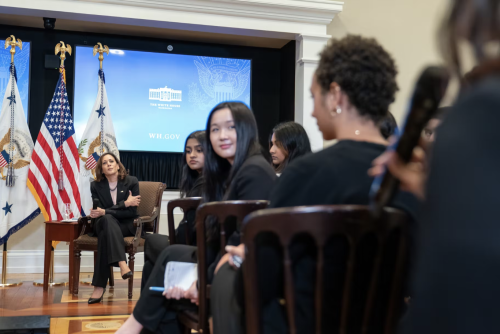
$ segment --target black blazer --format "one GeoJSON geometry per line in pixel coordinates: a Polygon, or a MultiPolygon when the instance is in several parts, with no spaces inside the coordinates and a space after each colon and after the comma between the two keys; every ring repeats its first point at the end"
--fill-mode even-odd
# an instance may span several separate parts
{"type": "MultiPolygon", "coordinates": [[[[246,159],[233,179],[225,197],[229,200],[269,200],[270,195],[276,179],[276,174],[270,163],[260,154],[256,154],[246,159]]],[[[217,238],[208,242],[207,256],[209,265],[208,272],[208,281],[212,281],[216,267],[222,256],[219,252],[220,242],[217,238]]],[[[241,241],[238,225],[236,227],[236,220],[231,219],[235,217],[229,217],[225,223],[226,227],[226,235],[229,235],[227,244],[235,246],[239,245],[241,241]]]]}
{"type": "Polygon", "coordinates": [[[106,214],[113,215],[121,224],[125,224],[132,235],[135,235],[136,228],[135,230],[133,223],[134,219],[138,217],[137,211],[137,207],[126,207],[125,202],[129,195],[129,191],[131,191],[133,196],[139,195],[139,185],[136,177],[127,175],[123,180],[119,180],[117,184],[117,192],[116,205],[114,205],[111,196],[108,180],[104,177],[100,182],[94,181],[91,184],[91,191],[92,199],[98,199],[100,203],[99,207],[105,209],[106,214]]]}

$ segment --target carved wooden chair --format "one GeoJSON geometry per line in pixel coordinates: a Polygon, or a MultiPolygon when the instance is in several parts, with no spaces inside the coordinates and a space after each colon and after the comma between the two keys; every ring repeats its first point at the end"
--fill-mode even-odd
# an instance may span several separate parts
{"type": "MultiPolygon", "coordinates": [[[[159,218],[161,207],[162,196],[166,186],[163,182],[145,182],[141,181],[139,184],[139,192],[141,196],[141,202],[137,209],[139,217],[134,220],[134,225],[137,229],[134,237],[125,237],[125,251],[128,255],[129,265],[130,269],[134,271],[135,254],[144,251],[144,245],[145,239],[141,238],[142,230],[148,233],[158,234],[159,226],[159,218]]],[[[75,257],[74,261],[73,294],[77,296],[79,287],[79,282],[81,251],[90,251],[97,252],[97,247],[98,237],[89,237],[90,227],[89,221],[92,218],[88,217],[81,217],[78,222],[82,226],[80,235],[74,242],[74,251],[75,257]]],[[[133,275],[128,282],[128,298],[131,299],[133,290],[133,275]]],[[[110,267],[111,274],[109,281],[110,286],[114,286],[113,267],[110,267]]]]}
{"type": "Polygon", "coordinates": [[[289,333],[296,334],[297,307],[294,282],[298,277],[291,273],[299,270],[291,256],[290,245],[297,241],[296,237],[310,238],[312,248],[316,251],[314,260],[316,267],[315,283],[311,290],[311,296],[314,300],[314,323],[310,329],[310,333],[395,333],[403,304],[403,294],[407,265],[407,229],[409,221],[408,216],[399,210],[386,208],[378,221],[373,220],[369,210],[366,206],[332,205],[261,210],[250,214],[244,221],[242,230],[246,251],[246,258],[243,264],[245,292],[245,309],[247,333],[252,334],[262,333],[262,323],[258,276],[259,267],[256,256],[261,239],[256,238],[264,232],[276,236],[277,247],[282,250],[284,299],[280,301],[286,310],[289,333]],[[341,270],[337,279],[333,279],[332,268],[345,268],[345,273],[341,270]],[[331,253],[339,257],[339,262],[331,266],[331,253]],[[337,291],[336,297],[329,295],[324,285],[328,283],[328,291],[337,291]],[[331,247],[333,243],[337,243],[335,248],[329,248],[329,253],[325,253],[326,246],[331,247]],[[324,309],[325,301],[336,307],[324,309]],[[328,278],[324,278],[324,270],[328,270],[328,278]],[[330,263],[329,267],[324,263],[330,263]]]}
{"type": "MultiPolygon", "coordinates": [[[[168,202],[167,207],[168,219],[168,223],[169,237],[170,245],[177,244],[176,235],[174,217],[174,209],[179,208],[183,210],[185,220],[187,212],[191,210],[196,210],[200,204],[201,200],[201,197],[192,197],[190,198],[181,198],[172,200],[168,202]]],[[[185,233],[185,239],[189,245],[190,226],[186,226],[185,233]]]]}
{"type": "Polygon", "coordinates": [[[199,302],[198,313],[187,311],[179,313],[178,318],[184,328],[185,333],[190,333],[192,328],[199,333],[209,333],[208,317],[208,313],[210,293],[210,286],[207,282],[207,275],[208,265],[206,262],[206,229],[205,222],[206,218],[210,216],[215,218],[219,224],[220,229],[220,249],[221,253],[225,254],[225,247],[227,243],[224,225],[228,217],[235,217],[238,225],[240,225],[246,215],[254,211],[266,208],[270,202],[262,200],[257,200],[253,201],[228,201],[212,202],[203,204],[198,207],[196,215],[197,240],[198,254],[198,272],[199,302]]]}

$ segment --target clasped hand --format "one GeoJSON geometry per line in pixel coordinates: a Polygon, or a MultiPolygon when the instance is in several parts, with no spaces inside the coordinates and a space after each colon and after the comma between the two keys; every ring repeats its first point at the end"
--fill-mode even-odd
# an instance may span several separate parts
{"type": "Polygon", "coordinates": [[[105,215],[105,210],[101,208],[98,207],[97,209],[91,209],[90,212],[90,217],[93,218],[97,218],[102,216],[105,215]]]}

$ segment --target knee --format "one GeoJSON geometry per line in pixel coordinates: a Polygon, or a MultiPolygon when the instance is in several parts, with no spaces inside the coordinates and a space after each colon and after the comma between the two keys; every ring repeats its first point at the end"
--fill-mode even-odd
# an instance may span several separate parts
{"type": "Polygon", "coordinates": [[[179,245],[177,244],[169,246],[163,250],[160,256],[167,262],[170,261],[177,261],[186,262],[190,259],[196,257],[196,247],[192,246],[184,245],[179,245]]]}
{"type": "Polygon", "coordinates": [[[101,228],[105,229],[107,228],[109,224],[111,224],[115,222],[115,220],[113,216],[109,214],[106,214],[99,219],[99,223],[101,226],[101,228]]]}

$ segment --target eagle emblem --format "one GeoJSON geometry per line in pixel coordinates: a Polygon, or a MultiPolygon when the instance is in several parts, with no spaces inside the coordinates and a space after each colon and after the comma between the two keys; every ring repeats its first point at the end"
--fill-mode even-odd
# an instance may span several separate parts
{"type": "MultiPolygon", "coordinates": [[[[82,140],[79,145],[78,150],[80,159],[85,163],[85,170],[90,173],[91,173],[94,181],[96,177],[95,170],[98,161],[101,155],[100,147],[101,143],[101,132],[99,132],[99,135],[92,141],[88,147],[87,152],[87,157],[83,156],[84,148],[87,144],[87,139],[82,140]]],[[[114,137],[110,136],[111,140],[104,139],[103,144],[103,154],[110,152],[118,156],[118,149],[117,151],[114,137]]]]}
{"type": "Polygon", "coordinates": [[[7,168],[12,157],[12,161],[14,169],[19,169],[24,167],[29,166],[31,157],[32,146],[30,150],[29,142],[27,141],[26,134],[16,131],[13,138],[13,149],[10,153],[10,140],[11,130],[10,128],[0,141],[0,175],[2,180],[6,180],[6,176],[4,173],[4,168],[7,168]]]}

